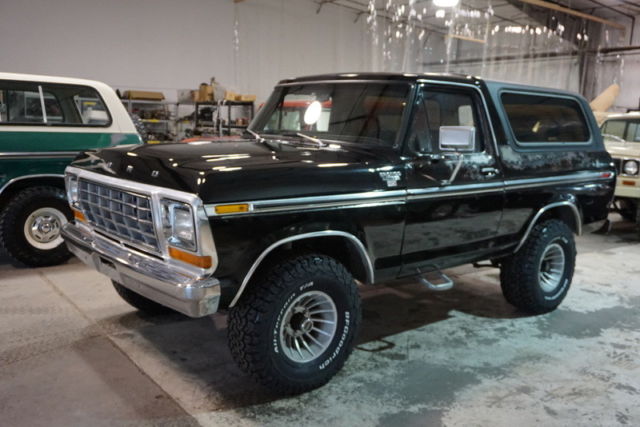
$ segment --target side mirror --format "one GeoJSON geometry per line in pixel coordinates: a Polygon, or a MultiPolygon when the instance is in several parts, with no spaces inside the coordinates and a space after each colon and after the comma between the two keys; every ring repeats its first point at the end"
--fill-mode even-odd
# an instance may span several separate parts
{"type": "Polygon", "coordinates": [[[462,152],[471,152],[475,151],[475,137],[476,129],[472,126],[441,126],[439,129],[439,147],[441,151],[462,152]]]}

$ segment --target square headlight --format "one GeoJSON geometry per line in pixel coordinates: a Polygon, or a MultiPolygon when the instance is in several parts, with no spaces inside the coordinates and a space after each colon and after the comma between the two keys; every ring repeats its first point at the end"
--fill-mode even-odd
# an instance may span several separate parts
{"type": "Polygon", "coordinates": [[[161,201],[162,209],[163,227],[164,235],[169,245],[176,247],[193,251],[197,250],[195,224],[192,210],[190,205],[180,202],[165,199],[161,201]]]}

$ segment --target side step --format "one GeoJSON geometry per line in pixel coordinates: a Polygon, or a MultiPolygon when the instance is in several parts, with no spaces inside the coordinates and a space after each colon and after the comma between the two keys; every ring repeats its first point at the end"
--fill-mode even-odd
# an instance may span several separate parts
{"type": "Polygon", "coordinates": [[[449,290],[453,288],[454,284],[453,280],[440,271],[435,271],[428,273],[420,273],[420,276],[418,276],[418,281],[427,288],[432,291],[445,291],[449,290]]]}

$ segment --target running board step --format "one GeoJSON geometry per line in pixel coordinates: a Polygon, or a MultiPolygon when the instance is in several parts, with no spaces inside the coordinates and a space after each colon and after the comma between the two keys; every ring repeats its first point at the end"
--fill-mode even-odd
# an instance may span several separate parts
{"type": "Polygon", "coordinates": [[[422,274],[418,277],[419,282],[430,290],[433,291],[446,291],[452,289],[454,284],[453,280],[440,271],[433,272],[422,274]]]}

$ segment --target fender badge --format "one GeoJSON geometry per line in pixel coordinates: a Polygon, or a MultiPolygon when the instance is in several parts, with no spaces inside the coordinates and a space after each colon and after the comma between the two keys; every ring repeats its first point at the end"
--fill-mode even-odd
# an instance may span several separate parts
{"type": "Polygon", "coordinates": [[[379,174],[382,180],[386,183],[387,187],[396,187],[398,182],[401,178],[402,173],[399,171],[386,171],[384,172],[379,172],[379,174]]]}
{"type": "Polygon", "coordinates": [[[151,174],[151,177],[156,178],[159,176],[159,171],[157,170],[153,170],[151,174]]]}
{"type": "Polygon", "coordinates": [[[133,167],[132,165],[128,165],[126,168],[126,172],[129,173],[131,173],[133,171],[133,167]]]}

